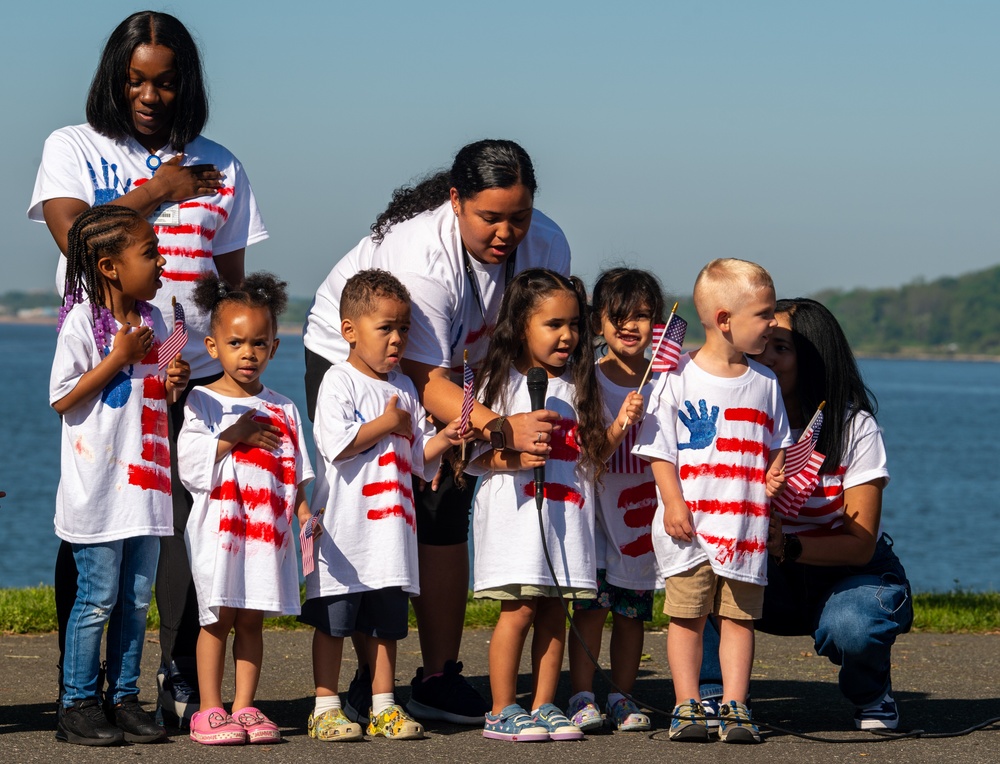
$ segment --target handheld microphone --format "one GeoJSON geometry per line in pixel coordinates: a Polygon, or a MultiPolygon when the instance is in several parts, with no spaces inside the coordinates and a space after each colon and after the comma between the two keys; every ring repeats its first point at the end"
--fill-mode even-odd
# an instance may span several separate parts
{"type": "MultiPolygon", "coordinates": [[[[527,384],[532,411],[545,409],[545,402],[548,380],[547,372],[541,367],[531,367],[527,373],[527,384]]],[[[542,507],[544,494],[545,470],[544,466],[534,467],[535,502],[536,508],[540,511],[542,507]]]]}

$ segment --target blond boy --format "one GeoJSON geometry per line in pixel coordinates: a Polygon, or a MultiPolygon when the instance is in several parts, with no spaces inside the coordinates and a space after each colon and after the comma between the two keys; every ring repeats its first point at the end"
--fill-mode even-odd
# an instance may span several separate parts
{"type": "Polygon", "coordinates": [[[784,447],[791,443],[785,411],[776,379],[769,370],[746,357],[762,352],[774,327],[775,291],[769,273],[757,264],[735,259],[718,259],[703,267],[694,287],[694,303],[707,337],[704,346],[681,357],[677,372],[663,375],[656,385],[634,452],[650,461],[660,501],[653,523],[653,539],[659,572],[666,580],[665,613],[671,617],[666,648],[677,700],[669,735],[672,740],[708,740],[708,726],[699,694],[702,635],[707,615],[714,614],[720,622],[723,696],[719,722],[720,739],[729,742],[758,742],[760,738],[745,706],[754,649],[754,619],[761,616],[766,575],[766,548],[770,499],[783,488],[784,447]]]}

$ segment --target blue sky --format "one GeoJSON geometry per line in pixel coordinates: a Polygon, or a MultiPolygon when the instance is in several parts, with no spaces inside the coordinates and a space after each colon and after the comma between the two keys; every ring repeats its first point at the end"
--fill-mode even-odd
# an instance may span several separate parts
{"type": "Polygon", "coordinates": [[[773,272],[780,296],[792,296],[830,287],[890,286],[985,268],[1000,262],[1000,159],[998,155],[1000,58],[995,51],[1000,4],[987,2],[543,2],[291,2],[178,0],[168,5],[54,0],[6,10],[0,29],[0,134],[6,149],[0,196],[2,290],[52,286],[57,251],[44,227],[25,217],[44,138],[59,126],[81,122],[87,88],[108,32],[129,13],[147,7],[174,13],[194,32],[204,56],[213,110],[206,134],[234,151],[247,168],[272,238],[250,249],[248,267],[273,269],[290,282],[292,294],[308,296],[334,263],[364,235],[397,186],[447,164],[461,144],[484,137],[514,138],[533,158],[541,188],[535,204],[562,225],[573,249],[574,269],[591,284],[602,266],[623,263],[653,269],[673,294],[688,295],[699,267],[715,256],[755,259],[773,272]]]}

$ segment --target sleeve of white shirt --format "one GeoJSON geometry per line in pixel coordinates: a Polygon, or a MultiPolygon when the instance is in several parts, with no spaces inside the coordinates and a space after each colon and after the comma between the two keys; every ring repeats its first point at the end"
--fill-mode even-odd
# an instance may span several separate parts
{"type": "Polygon", "coordinates": [[[352,395],[353,388],[348,384],[348,377],[332,367],[323,378],[318,393],[313,431],[320,457],[332,462],[337,460],[339,456],[355,439],[362,424],[355,416],[355,402],[352,395]]]}
{"type": "Polygon", "coordinates": [[[59,401],[74,390],[82,375],[94,368],[94,342],[91,326],[86,320],[86,311],[76,310],[68,314],[57,338],[56,347],[50,378],[49,400],[51,405],[59,401]]]}
{"type": "Polygon", "coordinates": [[[315,476],[308,453],[306,446],[305,434],[301,418],[298,409],[293,404],[290,408],[297,437],[297,445],[299,456],[296,465],[296,475],[297,485],[300,489],[305,486],[313,480],[315,476]]]}
{"type": "Polygon", "coordinates": [[[59,130],[49,136],[45,142],[28,213],[29,219],[38,222],[45,222],[41,204],[48,200],[58,198],[74,198],[92,205],[93,199],[93,187],[87,185],[87,179],[83,169],[86,163],[80,150],[59,130]]]}
{"type": "Polygon", "coordinates": [[[772,451],[778,449],[786,448],[794,443],[794,439],[791,433],[786,411],[779,387],[775,381],[773,386],[772,405],[775,413],[774,420],[774,428],[771,441],[769,447],[772,451]]]}
{"type": "Polygon", "coordinates": [[[848,445],[844,458],[846,469],[842,485],[845,490],[879,478],[884,478],[888,483],[889,475],[887,467],[887,458],[881,431],[873,417],[866,412],[860,412],[853,417],[847,433],[848,445]]]}
{"type": "Polygon", "coordinates": [[[655,458],[676,464],[678,456],[678,448],[676,432],[677,407],[669,385],[671,374],[662,374],[656,384],[650,396],[646,411],[638,432],[632,453],[647,460],[655,458]]]}
{"type": "Polygon", "coordinates": [[[450,367],[453,312],[456,299],[449,286],[424,275],[407,272],[396,274],[408,289],[411,299],[411,323],[405,359],[436,367],[450,367]]]}
{"type": "Polygon", "coordinates": [[[234,158],[232,167],[234,192],[234,203],[225,224],[217,232],[213,244],[214,255],[222,255],[245,247],[268,238],[269,235],[264,225],[249,179],[240,162],[234,158]]]}
{"type": "Polygon", "coordinates": [[[219,417],[212,414],[209,409],[216,403],[211,397],[195,389],[188,396],[184,410],[184,421],[177,439],[177,449],[178,471],[181,482],[191,492],[209,492],[213,487],[217,461],[218,445],[221,429],[217,421],[219,417]],[[213,431],[207,422],[215,420],[217,431],[213,431]]]}

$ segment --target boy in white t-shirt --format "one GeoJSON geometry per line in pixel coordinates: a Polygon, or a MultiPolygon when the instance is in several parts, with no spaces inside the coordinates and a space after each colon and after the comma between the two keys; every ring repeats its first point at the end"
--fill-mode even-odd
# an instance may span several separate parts
{"type": "Polygon", "coordinates": [[[706,333],[705,346],[682,357],[676,373],[662,375],[653,394],[633,452],[649,460],[659,493],[659,506],[653,521],[653,540],[660,576],[666,578],[665,613],[671,617],[668,633],[668,659],[678,702],[668,737],[673,740],[708,741],[708,725],[699,694],[699,672],[702,656],[702,634],[707,616],[714,613],[720,622],[724,698],[719,714],[719,738],[727,742],[759,742],[760,738],[745,706],[754,651],[754,619],[761,616],[766,578],[766,548],[770,501],[783,487],[784,448],[790,444],[786,414],[774,373],[745,356],[762,352],[775,325],[775,292],[770,275],[761,266],[734,258],[711,261],[699,274],[694,289],[695,307],[706,333]]]}
{"type": "Polygon", "coordinates": [[[423,727],[394,702],[396,642],[407,635],[408,598],[419,594],[416,525],[411,475],[432,479],[445,450],[460,443],[458,418],[437,434],[421,406],[413,382],[396,369],[406,347],[410,321],[410,295],[401,282],[385,270],[370,269],[357,273],[346,282],[340,300],[342,334],[351,346],[347,360],[328,369],[319,388],[314,429],[320,468],[311,506],[321,508],[322,531],[316,540],[316,567],[307,578],[307,597],[300,620],[314,627],[313,660],[317,702],[308,722],[309,736],[326,742],[360,738],[362,728],[350,721],[341,709],[338,687],[344,637],[353,636],[360,656],[358,678],[370,677],[371,707],[347,708],[356,721],[369,716],[368,735],[397,739],[423,738],[423,727]]]}

